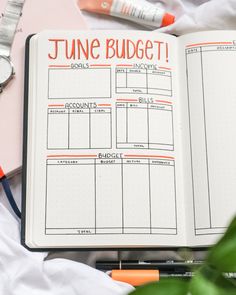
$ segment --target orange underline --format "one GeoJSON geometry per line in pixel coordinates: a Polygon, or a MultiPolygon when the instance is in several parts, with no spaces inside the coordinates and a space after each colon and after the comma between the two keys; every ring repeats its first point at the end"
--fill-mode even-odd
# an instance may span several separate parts
{"type": "Polygon", "coordinates": [[[71,68],[71,66],[69,65],[49,65],[49,68],[53,68],[51,67],[58,68],[71,68]]]}
{"type": "Polygon", "coordinates": [[[136,157],[145,158],[143,157],[148,158],[161,158],[174,160],[174,157],[167,156],[153,155],[130,155],[126,154],[123,156],[128,157],[136,157]]]}
{"type": "Polygon", "coordinates": [[[128,102],[138,102],[138,100],[136,99],[117,99],[117,101],[128,102]]]}
{"type": "MultiPolygon", "coordinates": [[[[65,41],[65,39],[56,39],[56,41],[65,41]]],[[[47,39],[50,41],[55,41],[55,39],[49,38],[51,39],[47,39]]]]}
{"type": "Polygon", "coordinates": [[[73,158],[78,157],[97,157],[97,155],[49,155],[46,157],[50,158],[65,157],[70,157],[68,158],[75,157],[73,158]]]}
{"type": "Polygon", "coordinates": [[[159,67],[159,69],[162,69],[171,70],[171,68],[165,67],[159,67]]]}
{"type": "Polygon", "coordinates": [[[117,64],[117,67],[133,67],[133,65],[131,64],[117,64]]]}
{"type": "Polygon", "coordinates": [[[111,67],[111,64],[91,64],[90,67],[111,67]]]}
{"type": "Polygon", "coordinates": [[[48,105],[48,107],[64,107],[64,105],[62,104],[52,104],[48,105]]]}
{"type": "Polygon", "coordinates": [[[155,100],[155,102],[159,102],[163,103],[172,104],[172,102],[163,100],[155,100]]]}
{"type": "Polygon", "coordinates": [[[111,106],[111,104],[98,104],[98,106],[111,106]]]}
{"type": "Polygon", "coordinates": [[[198,43],[187,45],[186,47],[198,46],[205,45],[228,45],[233,43],[231,42],[207,42],[205,43],[198,43]]]}

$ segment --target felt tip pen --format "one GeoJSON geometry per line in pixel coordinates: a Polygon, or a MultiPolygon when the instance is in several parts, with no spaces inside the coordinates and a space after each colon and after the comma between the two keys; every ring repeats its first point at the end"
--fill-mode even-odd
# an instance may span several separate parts
{"type": "Polygon", "coordinates": [[[150,269],[118,269],[106,272],[112,279],[117,281],[124,282],[136,287],[145,284],[152,282],[156,282],[158,281],[162,278],[176,278],[176,277],[184,279],[188,279],[194,276],[194,272],[188,271],[183,272],[175,271],[171,272],[171,273],[158,270],[150,269]]]}
{"type": "MultiPolygon", "coordinates": [[[[189,271],[180,271],[176,270],[171,272],[149,269],[125,269],[127,270],[121,269],[118,269],[114,270],[105,272],[114,280],[127,283],[136,287],[145,284],[153,282],[157,282],[163,278],[175,278],[188,279],[192,278],[195,274],[195,272],[189,271]]],[[[236,273],[222,273],[223,276],[228,279],[236,279],[236,273]]]]}
{"type": "Polygon", "coordinates": [[[118,269],[154,269],[170,271],[175,270],[180,270],[184,271],[187,269],[194,269],[200,267],[203,263],[203,261],[192,260],[184,261],[179,261],[169,260],[165,261],[151,260],[147,260],[143,261],[139,260],[121,260],[119,261],[97,261],[96,264],[96,268],[104,271],[118,269]]]}

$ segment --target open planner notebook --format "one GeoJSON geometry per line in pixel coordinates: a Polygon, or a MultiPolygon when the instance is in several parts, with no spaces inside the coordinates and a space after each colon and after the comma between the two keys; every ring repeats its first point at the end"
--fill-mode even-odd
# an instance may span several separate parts
{"type": "Polygon", "coordinates": [[[194,33],[179,37],[153,32],[124,31],[45,31],[29,38],[26,53],[26,72],[24,136],[24,170],[23,193],[24,220],[22,228],[22,243],[30,248],[42,249],[49,248],[138,248],[166,246],[189,246],[194,247],[211,245],[224,231],[236,211],[236,141],[235,137],[236,115],[236,86],[234,70],[236,66],[236,31],[218,31],[194,33]]]}

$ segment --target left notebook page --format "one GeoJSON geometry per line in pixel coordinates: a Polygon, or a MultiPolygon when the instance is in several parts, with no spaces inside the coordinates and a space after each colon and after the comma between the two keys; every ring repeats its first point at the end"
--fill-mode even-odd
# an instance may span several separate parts
{"type": "MultiPolygon", "coordinates": [[[[24,61],[24,51],[25,41],[28,35],[33,34],[46,29],[86,29],[86,25],[79,9],[78,9],[74,0],[39,0],[27,0],[24,5],[22,13],[17,29],[11,51],[11,59],[14,65],[16,74],[13,80],[11,81],[0,95],[0,132],[1,136],[0,155],[0,163],[6,174],[13,173],[21,168],[22,164],[22,140],[23,130],[22,126],[23,112],[23,100],[24,61]]],[[[7,0],[0,0],[0,22],[6,6],[7,0]]]]}
{"type": "Polygon", "coordinates": [[[60,247],[68,248],[85,247],[95,248],[99,247],[110,248],[171,246],[184,245],[185,237],[182,180],[181,135],[177,76],[178,66],[176,37],[148,32],[133,32],[78,31],[67,32],[45,31],[33,37],[30,41],[28,113],[26,212],[25,221],[26,245],[39,248],[60,247]]]}

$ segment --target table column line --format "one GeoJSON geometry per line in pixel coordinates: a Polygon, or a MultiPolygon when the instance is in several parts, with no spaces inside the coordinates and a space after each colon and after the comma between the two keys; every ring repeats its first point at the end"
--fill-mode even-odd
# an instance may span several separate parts
{"type": "Polygon", "coordinates": [[[149,201],[150,217],[150,234],[152,234],[152,220],[151,207],[152,209],[151,204],[151,178],[150,173],[151,175],[150,170],[150,159],[148,159],[148,169],[149,185],[149,201]]]}
{"type": "Polygon", "coordinates": [[[46,141],[47,151],[49,148],[49,109],[47,109],[47,130],[46,141]]]}
{"type": "MultiPolygon", "coordinates": [[[[118,114],[117,101],[115,104],[115,135],[116,141],[115,146],[117,150],[118,148],[118,114]]],[[[111,138],[111,143],[112,141],[112,136],[111,138]]],[[[111,128],[112,130],[112,125],[111,128]]]]}
{"type": "Polygon", "coordinates": [[[146,68],[146,93],[148,94],[149,93],[148,88],[149,87],[148,82],[148,71],[146,68]]]}
{"type": "Polygon", "coordinates": [[[150,147],[150,127],[149,112],[149,102],[147,105],[147,133],[148,139],[147,137],[148,140],[147,142],[148,146],[148,150],[150,147]]]}
{"type": "Polygon", "coordinates": [[[130,142],[128,140],[128,103],[124,103],[126,104],[126,143],[130,142]]]}
{"type": "Polygon", "coordinates": [[[175,168],[176,170],[175,162],[173,162],[174,166],[173,164],[174,174],[174,189],[175,205],[175,220],[176,234],[178,233],[178,219],[177,204],[177,199],[176,184],[176,173],[175,168]]]}
{"type": "Polygon", "coordinates": [[[91,149],[91,110],[89,107],[89,149],[91,149]]]}
{"type": "Polygon", "coordinates": [[[171,106],[171,113],[172,127],[172,136],[173,150],[175,150],[175,145],[174,130],[175,130],[174,127],[174,115],[173,111],[174,113],[173,106],[171,106]]]}
{"type": "Polygon", "coordinates": [[[123,169],[123,159],[121,159],[121,176],[122,192],[122,234],[124,234],[124,187],[123,174],[124,176],[123,169]]]}
{"type": "Polygon", "coordinates": [[[110,107],[109,118],[110,116],[110,147],[111,149],[113,144],[112,143],[113,134],[112,127],[112,112],[110,107]]]}
{"type": "Polygon", "coordinates": [[[68,109],[68,149],[70,149],[70,109],[68,109]]]}
{"type": "Polygon", "coordinates": [[[210,227],[212,227],[212,223],[211,204],[211,196],[210,192],[209,175],[209,168],[208,151],[207,132],[206,118],[205,101],[205,93],[204,78],[203,59],[202,51],[202,47],[200,47],[200,52],[201,70],[201,75],[202,93],[203,108],[204,124],[204,131],[205,147],[206,161],[207,179],[208,200],[208,207],[209,217],[210,227]]]}
{"type": "Polygon", "coordinates": [[[94,205],[94,209],[95,219],[94,225],[95,235],[96,233],[96,229],[97,231],[96,224],[97,226],[97,222],[96,218],[97,220],[96,212],[97,208],[96,207],[97,203],[96,202],[96,191],[97,187],[95,186],[97,186],[96,181],[97,177],[96,176],[96,159],[94,159],[94,201],[95,201],[94,205]]]}

